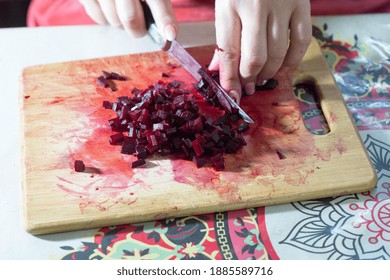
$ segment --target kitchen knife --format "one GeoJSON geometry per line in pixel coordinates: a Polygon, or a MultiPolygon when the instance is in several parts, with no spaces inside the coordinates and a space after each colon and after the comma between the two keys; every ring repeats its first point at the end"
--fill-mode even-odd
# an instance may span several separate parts
{"type": "Polygon", "coordinates": [[[187,51],[182,45],[175,40],[171,41],[166,40],[164,37],[159,31],[155,23],[153,16],[149,7],[144,1],[141,1],[143,8],[146,26],[148,33],[151,37],[158,45],[159,47],[180,62],[183,67],[193,76],[196,81],[198,81],[202,78],[206,81],[216,94],[220,102],[227,112],[231,113],[235,110],[243,119],[243,120],[249,123],[255,123],[244,111],[222,88],[209,74],[187,51]]]}

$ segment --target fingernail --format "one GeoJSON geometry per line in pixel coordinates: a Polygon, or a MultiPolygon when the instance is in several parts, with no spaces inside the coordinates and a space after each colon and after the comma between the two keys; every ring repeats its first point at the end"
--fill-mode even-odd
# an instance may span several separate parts
{"type": "Polygon", "coordinates": [[[253,95],[255,92],[255,84],[254,82],[250,82],[250,83],[245,84],[245,91],[247,95],[253,95]]]}
{"type": "Polygon", "coordinates": [[[240,95],[238,91],[236,90],[232,90],[229,92],[229,96],[238,104],[240,103],[240,95]]]}
{"type": "Polygon", "coordinates": [[[164,31],[165,38],[170,41],[173,41],[176,37],[176,29],[173,25],[169,24],[170,25],[165,26],[164,31]]]}
{"type": "Polygon", "coordinates": [[[256,84],[258,86],[262,86],[268,81],[266,80],[258,80],[256,84]]]}

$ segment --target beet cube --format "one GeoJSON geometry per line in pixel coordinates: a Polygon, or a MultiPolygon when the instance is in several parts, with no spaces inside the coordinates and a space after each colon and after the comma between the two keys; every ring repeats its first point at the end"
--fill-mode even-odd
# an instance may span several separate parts
{"type": "Polygon", "coordinates": [[[212,140],[216,143],[218,143],[220,141],[221,137],[220,137],[218,129],[214,129],[211,133],[210,136],[212,140]]]}
{"type": "Polygon", "coordinates": [[[103,101],[103,108],[106,109],[112,109],[113,103],[112,103],[108,101],[103,101]]]}
{"type": "Polygon", "coordinates": [[[109,119],[109,124],[111,128],[112,131],[119,132],[123,132],[127,130],[127,124],[123,125],[121,120],[119,118],[109,119]]]}
{"type": "Polygon", "coordinates": [[[145,159],[147,156],[147,151],[145,147],[146,146],[141,145],[137,145],[135,149],[136,151],[136,155],[138,159],[145,159]]]}
{"type": "Polygon", "coordinates": [[[147,137],[149,143],[154,147],[158,146],[158,142],[156,136],[153,134],[147,137]]]}
{"type": "Polygon", "coordinates": [[[153,131],[162,130],[164,130],[164,124],[162,123],[156,123],[154,124],[153,125],[153,131]]]}
{"type": "Polygon", "coordinates": [[[237,130],[239,133],[240,131],[240,133],[245,131],[249,129],[249,128],[248,124],[244,122],[245,123],[240,123],[242,124],[238,125],[237,130]]]}
{"type": "Polygon", "coordinates": [[[127,77],[114,72],[108,72],[103,70],[102,72],[104,77],[109,80],[114,80],[125,81],[129,79],[127,77]]]}
{"type": "Polygon", "coordinates": [[[276,152],[280,160],[286,159],[286,157],[283,153],[278,150],[276,150],[276,152]]]}
{"type": "Polygon", "coordinates": [[[122,146],[121,152],[122,154],[126,154],[130,155],[135,153],[136,141],[135,139],[131,139],[130,137],[124,137],[124,140],[122,146]]]}
{"type": "Polygon", "coordinates": [[[105,88],[109,87],[109,81],[103,76],[99,76],[97,79],[97,81],[101,86],[105,88]]]}
{"type": "Polygon", "coordinates": [[[169,82],[167,86],[168,90],[170,88],[179,88],[180,86],[180,82],[176,81],[178,80],[174,80],[170,82],[169,82]]]}
{"type": "Polygon", "coordinates": [[[74,163],[74,168],[76,172],[81,172],[85,171],[85,165],[83,161],[81,160],[75,160],[74,163]]]}
{"type": "Polygon", "coordinates": [[[177,132],[177,128],[175,127],[171,127],[167,129],[166,128],[166,133],[167,135],[171,135],[177,132]]]}
{"type": "Polygon", "coordinates": [[[118,134],[114,134],[110,136],[109,141],[111,145],[114,145],[122,143],[124,140],[124,135],[121,133],[116,133],[118,134]]]}
{"type": "Polygon", "coordinates": [[[203,121],[201,117],[199,117],[195,119],[192,126],[192,130],[196,132],[202,132],[203,130],[203,121]]]}
{"type": "Polygon", "coordinates": [[[192,148],[192,141],[188,138],[182,138],[182,143],[186,145],[188,148],[192,148]]]}
{"type": "Polygon", "coordinates": [[[150,143],[145,146],[146,150],[150,153],[148,154],[153,154],[158,151],[159,147],[158,146],[154,146],[150,143]]]}
{"type": "Polygon", "coordinates": [[[204,152],[204,150],[199,140],[198,139],[194,139],[196,140],[192,141],[192,147],[195,153],[198,157],[202,155],[204,152]]]}
{"type": "Polygon", "coordinates": [[[194,156],[193,155],[192,160],[198,168],[203,167],[206,163],[206,159],[202,157],[194,156]]]}
{"type": "Polygon", "coordinates": [[[216,171],[221,171],[225,170],[224,160],[221,154],[217,154],[216,156],[212,157],[212,162],[213,166],[216,171]]]}
{"type": "Polygon", "coordinates": [[[168,143],[169,140],[166,134],[164,133],[157,134],[156,132],[156,135],[159,145],[163,145],[168,143]]]}
{"type": "Polygon", "coordinates": [[[136,168],[145,164],[146,163],[145,159],[139,159],[131,163],[131,167],[134,168],[136,168]]]}

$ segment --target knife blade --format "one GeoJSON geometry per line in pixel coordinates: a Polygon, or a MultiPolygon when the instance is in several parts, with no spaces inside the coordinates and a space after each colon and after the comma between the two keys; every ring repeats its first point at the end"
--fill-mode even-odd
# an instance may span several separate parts
{"type": "Polygon", "coordinates": [[[236,110],[243,120],[249,123],[255,123],[245,112],[223,89],[210,75],[193,57],[180,43],[175,40],[171,41],[166,40],[163,35],[159,32],[149,6],[143,1],[141,1],[143,8],[146,27],[149,35],[158,45],[161,49],[165,51],[179,62],[193,77],[197,82],[202,78],[206,81],[216,94],[222,106],[230,113],[236,110]]]}

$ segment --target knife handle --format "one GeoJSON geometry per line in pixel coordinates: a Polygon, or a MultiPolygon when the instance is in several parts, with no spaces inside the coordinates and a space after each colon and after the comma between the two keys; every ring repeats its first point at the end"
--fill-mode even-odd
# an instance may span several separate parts
{"type": "Polygon", "coordinates": [[[142,0],[141,3],[143,10],[145,21],[147,31],[153,23],[154,25],[155,23],[155,21],[151,11],[150,8],[146,2],[142,0]]]}
{"type": "Polygon", "coordinates": [[[153,16],[149,6],[148,5],[145,1],[141,1],[141,3],[143,10],[145,21],[146,28],[148,32],[148,33],[161,49],[165,51],[168,51],[171,45],[171,42],[165,39],[164,37],[159,31],[157,27],[153,16]]]}

